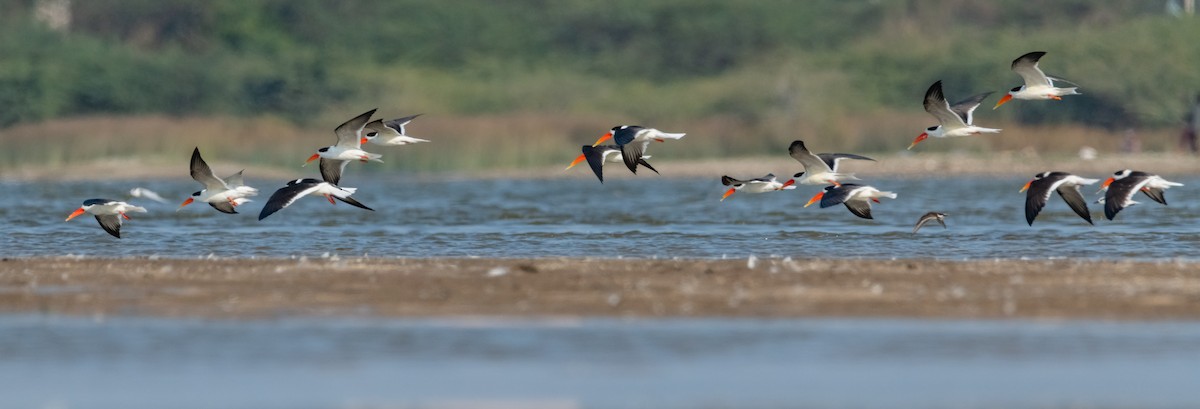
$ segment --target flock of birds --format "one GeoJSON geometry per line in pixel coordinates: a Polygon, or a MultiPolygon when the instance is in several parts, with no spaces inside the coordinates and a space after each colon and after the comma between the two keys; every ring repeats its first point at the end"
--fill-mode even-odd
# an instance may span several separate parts
{"type": "MultiPolygon", "coordinates": [[[[337,200],[365,210],[374,210],[351,197],[357,189],[340,186],[343,171],[350,162],[381,162],[382,155],[364,151],[361,145],[369,143],[386,146],[397,146],[429,141],[408,136],[405,126],[420,114],[391,120],[371,119],[376,110],[372,109],[336,127],[337,144],[318,149],[304,164],[318,160],[321,179],[307,178],[292,180],[272,194],[257,217],[262,220],[305,196],[323,196],[332,204],[337,200]]],[[[760,193],[796,189],[796,184],[825,186],[804,205],[819,203],[821,209],[842,204],[855,216],[871,220],[871,202],[879,203],[881,198],[896,199],[897,193],[882,191],[870,185],[842,182],[860,179],[853,174],[838,171],[842,160],[876,161],[869,157],[845,153],[812,153],[802,141],[796,140],[788,147],[789,154],[805,168],[783,183],[773,174],[744,180],[722,175],[721,183],[729,188],[721,197],[722,201],[737,192],[760,193]]],[[[566,169],[586,161],[602,184],[605,163],[623,163],[635,175],[639,166],[658,172],[646,159],[651,157],[645,154],[651,143],[682,139],[686,133],[670,133],[647,127],[624,125],[614,127],[591,145],[582,145],[580,154],[566,169]]],[[[974,95],[952,105],[945,99],[940,79],[931,85],[924,97],[923,108],[940,123],[928,128],[914,139],[908,150],[927,139],[998,133],[1000,129],[980,127],[974,124],[973,112],[992,92],[974,95]]],[[[258,194],[258,190],[245,185],[240,171],[225,178],[216,177],[196,147],[191,156],[190,176],[205,187],[181,203],[179,209],[194,202],[205,202],[220,212],[234,214],[237,208],[258,194]]],[[[1059,194],[1072,210],[1090,224],[1094,224],[1080,187],[1097,183],[1098,179],[1083,178],[1066,172],[1049,171],[1038,174],[1020,190],[1026,193],[1025,216],[1030,226],[1055,191],[1059,194]]],[[[1122,169],[1104,181],[1100,191],[1106,194],[1096,202],[1104,204],[1105,215],[1110,221],[1124,208],[1138,203],[1132,199],[1139,192],[1166,206],[1165,190],[1180,184],[1146,172],[1122,169]]],[[[1036,51],[1023,55],[1012,62],[1011,69],[1023,78],[1025,84],[1013,88],[994,105],[993,110],[1013,99],[1034,100],[1061,100],[1063,96],[1078,95],[1076,87],[1056,88],[1055,82],[1074,84],[1062,79],[1045,75],[1037,65],[1046,52],[1036,51]]],[[[146,212],[145,208],[110,199],[90,199],[67,217],[67,221],[86,213],[94,216],[105,231],[119,239],[122,219],[129,219],[128,212],[146,212]]],[[[945,228],[945,212],[928,212],[914,225],[913,234],[929,222],[937,222],[945,228]]],[[[134,189],[130,195],[163,200],[151,191],[134,189]]]]}

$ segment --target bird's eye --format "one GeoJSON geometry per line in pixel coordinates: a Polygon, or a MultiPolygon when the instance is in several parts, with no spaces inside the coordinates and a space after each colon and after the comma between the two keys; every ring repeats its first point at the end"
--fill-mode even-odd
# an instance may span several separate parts
{"type": "Polygon", "coordinates": [[[1012,92],[1019,92],[1021,89],[1021,87],[1015,87],[1010,90],[1012,92]]]}
{"type": "Polygon", "coordinates": [[[201,195],[201,191],[197,191],[192,194],[192,196],[197,196],[201,195]]]}
{"type": "Polygon", "coordinates": [[[792,177],[804,177],[802,176],[806,173],[804,172],[799,172],[793,175],[795,176],[792,177]]]}
{"type": "Polygon", "coordinates": [[[367,135],[367,137],[373,137],[377,136],[378,133],[376,132],[369,132],[367,135]]]}
{"type": "Polygon", "coordinates": [[[927,131],[934,131],[939,127],[935,126],[932,126],[928,128],[927,127],[927,131]]]}
{"type": "Polygon", "coordinates": [[[320,152],[326,152],[328,151],[328,147],[324,147],[317,150],[320,152]]]}

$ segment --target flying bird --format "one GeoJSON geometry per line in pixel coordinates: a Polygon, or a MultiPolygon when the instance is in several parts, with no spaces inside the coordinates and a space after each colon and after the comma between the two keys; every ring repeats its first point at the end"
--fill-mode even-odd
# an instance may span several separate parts
{"type": "Polygon", "coordinates": [[[118,201],[107,199],[89,199],[84,201],[82,206],[69,215],[64,221],[68,221],[85,213],[94,215],[96,219],[102,228],[111,235],[117,238],[121,238],[120,231],[122,223],[122,218],[127,220],[131,218],[125,213],[132,212],[146,213],[145,208],[118,201]]]}
{"type": "Polygon", "coordinates": [[[361,149],[361,145],[365,140],[363,129],[376,109],[372,109],[336,127],[334,131],[339,141],[334,145],[320,148],[317,152],[308,158],[305,163],[309,163],[314,160],[321,159],[320,169],[324,180],[332,184],[337,185],[346,166],[351,161],[357,160],[365,163],[369,161],[384,162],[380,159],[383,155],[366,152],[361,149]]]}
{"type": "Polygon", "coordinates": [[[973,135],[984,133],[999,133],[1001,129],[985,128],[973,125],[973,111],[993,92],[987,92],[976,95],[951,105],[947,101],[944,97],[941,80],[933,83],[926,93],[923,104],[926,111],[938,120],[939,125],[930,127],[916,138],[907,149],[911,149],[919,143],[930,137],[940,138],[973,135]]]}
{"type": "Polygon", "coordinates": [[[310,178],[289,181],[284,187],[279,189],[270,197],[258,216],[258,220],[262,220],[274,213],[289,206],[300,198],[307,195],[324,196],[331,204],[335,204],[336,199],[356,207],[372,211],[374,210],[349,197],[356,192],[357,188],[343,188],[329,182],[310,178]]]}
{"type": "Polygon", "coordinates": [[[157,193],[153,191],[146,188],[136,187],[131,189],[129,193],[130,197],[137,198],[144,198],[161,203],[167,203],[168,201],[157,193]]]}
{"type": "Polygon", "coordinates": [[[821,185],[828,184],[839,185],[841,180],[859,180],[851,173],[839,173],[838,169],[840,161],[847,159],[875,161],[876,160],[860,155],[841,153],[827,153],[813,154],[806,147],[803,141],[795,140],[789,147],[789,154],[803,166],[805,170],[794,175],[798,183],[809,185],[821,185]]]}
{"type": "Polygon", "coordinates": [[[843,203],[852,214],[865,219],[872,219],[870,202],[879,203],[879,198],[888,198],[895,199],[898,194],[881,191],[871,186],[846,183],[847,184],[825,186],[824,191],[812,197],[803,207],[807,207],[819,201],[821,209],[843,203]]]}
{"type": "Polygon", "coordinates": [[[1061,100],[1064,95],[1079,95],[1077,87],[1061,88],[1053,86],[1055,81],[1076,85],[1066,80],[1045,75],[1038,65],[1039,60],[1047,53],[1042,51],[1035,51],[1023,55],[1012,62],[1011,69],[1023,78],[1024,85],[1013,88],[997,102],[993,109],[995,109],[1014,98],[1028,100],[1061,100]]]}
{"type": "Polygon", "coordinates": [[[381,119],[377,119],[368,123],[364,127],[364,140],[373,144],[387,146],[395,146],[419,143],[424,142],[429,142],[429,140],[415,138],[408,135],[405,129],[406,125],[421,114],[417,114],[401,118],[385,121],[381,119]]]}
{"type": "Polygon", "coordinates": [[[1026,192],[1025,216],[1028,224],[1032,226],[1034,220],[1047,203],[1052,192],[1057,192],[1073,211],[1090,224],[1094,224],[1092,220],[1084,198],[1080,192],[1080,186],[1094,184],[1099,180],[1084,178],[1064,172],[1043,172],[1035,175],[1033,180],[1029,181],[1021,188],[1020,192],[1026,192]]]}
{"type": "Polygon", "coordinates": [[[940,224],[941,224],[944,229],[946,228],[944,221],[946,214],[938,212],[928,212],[921,217],[916,224],[912,232],[914,235],[918,231],[926,224],[931,221],[935,221],[940,224]]]}
{"type": "Polygon", "coordinates": [[[722,176],[721,180],[723,185],[732,187],[721,196],[721,201],[738,191],[744,191],[747,193],[763,193],[781,190],[788,190],[795,189],[795,179],[790,179],[785,182],[778,182],[774,174],[768,174],[765,176],[747,180],[741,180],[735,179],[729,176],[722,176]]]}
{"type": "Polygon", "coordinates": [[[651,141],[663,142],[667,139],[677,140],[683,138],[687,133],[667,133],[656,129],[633,125],[614,126],[609,132],[599,138],[592,146],[596,147],[610,139],[620,148],[623,161],[632,172],[636,173],[636,168],[646,149],[651,141]]]}
{"type": "Polygon", "coordinates": [[[1115,173],[1102,184],[1102,189],[1107,189],[1104,200],[1105,210],[1105,216],[1112,221],[1116,214],[1124,208],[1139,203],[1132,200],[1133,196],[1140,190],[1153,200],[1167,206],[1165,195],[1165,190],[1175,186],[1183,186],[1183,184],[1168,181],[1157,175],[1153,175],[1145,172],[1124,169],[1115,173]]]}
{"type": "Polygon", "coordinates": [[[190,176],[205,187],[202,190],[195,192],[179,206],[179,210],[195,201],[207,203],[218,211],[229,214],[237,214],[236,207],[250,201],[249,197],[257,195],[258,189],[244,185],[242,170],[224,179],[215,176],[209,166],[202,157],[197,147],[193,152],[190,162],[190,176]]]}
{"type": "MultiPolygon", "coordinates": [[[[581,148],[582,153],[564,170],[568,170],[575,166],[581,162],[586,160],[594,173],[603,184],[603,165],[606,163],[623,163],[623,158],[620,147],[616,145],[602,145],[596,146],[582,145],[581,148]]],[[[651,155],[645,155],[638,159],[638,164],[655,172],[660,173],[645,160],[651,155]]]]}

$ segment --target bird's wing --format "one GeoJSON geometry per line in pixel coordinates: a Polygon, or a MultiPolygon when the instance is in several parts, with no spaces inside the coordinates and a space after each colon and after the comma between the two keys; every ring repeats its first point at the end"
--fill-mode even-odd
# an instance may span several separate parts
{"type": "Polygon", "coordinates": [[[1138,175],[1132,175],[1124,178],[1115,180],[1110,184],[1105,196],[1105,216],[1111,221],[1119,211],[1133,203],[1132,197],[1149,181],[1149,177],[1138,175]]]}
{"type": "Polygon", "coordinates": [[[223,213],[232,214],[238,214],[233,204],[227,201],[220,201],[218,202],[208,202],[208,204],[217,210],[223,213]]]}
{"type": "Polygon", "coordinates": [[[1060,186],[1055,189],[1058,193],[1074,212],[1090,224],[1094,224],[1091,218],[1089,209],[1087,208],[1086,201],[1080,192],[1078,184],[1069,186],[1060,186]]]}
{"type": "Polygon", "coordinates": [[[952,111],[950,106],[944,96],[941,84],[941,81],[937,81],[928,89],[924,99],[924,109],[938,120],[943,126],[959,128],[966,125],[965,118],[952,111]]]}
{"type": "Polygon", "coordinates": [[[1028,189],[1026,193],[1025,216],[1028,224],[1031,225],[1037,216],[1047,203],[1052,192],[1063,183],[1067,175],[1053,173],[1045,177],[1031,181],[1028,189]]]}
{"type": "Polygon", "coordinates": [[[973,124],[973,112],[981,103],[985,99],[994,92],[985,92],[969,97],[950,106],[950,110],[960,117],[967,125],[973,124]]]}
{"type": "Polygon", "coordinates": [[[361,146],[362,130],[369,121],[376,109],[373,109],[347,121],[335,128],[334,132],[338,139],[336,146],[348,149],[359,149],[361,146]]]}
{"type": "Polygon", "coordinates": [[[341,160],[321,158],[319,164],[320,172],[324,181],[334,185],[338,185],[343,172],[349,161],[347,160],[341,160]]]}
{"type": "Polygon", "coordinates": [[[620,145],[624,163],[632,172],[636,174],[636,168],[643,155],[645,144],[626,143],[620,145]]]}
{"type": "Polygon", "coordinates": [[[874,159],[859,155],[843,153],[821,153],[815,155],[820,159],[834,172],[837,172],[840,161],[847,159],[874,161],[874,159]]]}
{"type": "Polygon", "coordinates": [[[298,179],[300,180],[289,181],[287,185],[273,193],[261,211],[257,219],[261,220],[278,211],[289,206],[301,197],[310,194],[318,189],[321,181],[314,179],[298,179]]]}
{"type": "Polygon", "coordinates": [[[243,174],[244,170],[241,170],[229,176],[224,179],[225,183],[231,188],[237,188],[235,187],[245,186],[243,174]]]}
{"type": "Polygon", "coordinates": [[[589,166],[602,184],[603,182],[603,175],[604,153],[607,149],[614,149],[609,146],[600,146],[594,147],[590,145],[582,145],[581,150],[586,159],[589,166]]]}
{"type": "Polygon", "coordinates": [[[810,152],[802,141],[796,140],[789,147],[789,155],[802,164],[807,173],[817,173],[822,171],[829,172],[833,172],[832,168],[824,160],[810,152]]]}
{"type": "Polygon", "coordinates": [[[102,228],[111,235],[117,238],[121,238],[120,233],[120,229],[122,222],[119,215],[115,214],[110,215],[95,215],[96,219],[102,228]]]}
{"type": "Polygon", "coordinates": [[[721,181],[723,185],[728,186],[736,186],[745,185],[746,181],[739,180],[726,175],[721,177],[721,181]]]}
{"type": "Polygon", "coordinates": [[[846,208],[853,214],[861,218],[868,219],[872,219],[870,202],[865,200],[852,200],[843,202],[846,208]]]}
{"type": "Polygon", "coordinates": [[[190,173],[192,178],[203,185],[209,192],[220,192],[229,189],[228,185],[222,180],[216,177],[209,166],[204,160],[199,152],[198,148],[195,148],[191,157],[190,166],[190,173]]]}
{"type": "Polygon", "coordinates": [[[384,122],[387,127],[393,129],[401,135],[406,135],[405,125],[412,121],[415,118],[423,114],[417,114],[409,116],[391,120],[384,122]]]}
{"type": "Polygon", "coordinates": [[[334,198],[343,202],[351,205],[357,207],[367,210],[374,211],[374,209],[366,206],[349,196],[345,197],[339,197],[335,195],[334,198]]]}
{"type": "Polygon", "coordinates": [[[1014,60],[1011,66],[1012,70],[1022,77],[1027,87],[1036,86],[1052,86],[1050,79],[1042,72],[1038,66],[1039,59],[1047,53],[1040,51],[1034,51],[1021,56],[1014,60]]]}

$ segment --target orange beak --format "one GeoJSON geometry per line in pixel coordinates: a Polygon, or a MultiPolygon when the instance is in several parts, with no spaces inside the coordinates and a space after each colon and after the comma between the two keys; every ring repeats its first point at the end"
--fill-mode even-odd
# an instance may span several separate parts
{"type": "Polygon", "coordinates": [[[732,188],[731,188],[725,192],[721,197],[721,201],[725,200],[725,199],[736,192],[736,189],[732,188]]]}
{"type": "Polygon", "coordinates": [[[320,158],[320,155],[318,154],[314,154],[308,158],[302,166],[306,166],[309,163],[320,158]]]}
{"type": "Polygon", "coordinates": [[[995,109],[1012,99],[1012,95],[1008,94],[1001,98],[996,104],[993,108],[994,109],[995,109]]]}
{"type": "Polygon", "coordinates": [[[80,207],[68,216],[65,220],[65,221],[69,221],[72,219],[85,213],[85,209],[82,207],[80,207]]]}
{"type": "Polygon", "coordinates": [[[599,138],[592,146],[597,146],[606,141],[612,138],[613,135],[612,132],[609,132],[599,138]]]}
{"type": "Polygon", "coordinates": [[[787,187],[795,184],[795,180],[793,179],[789,179],[788,181],[784,182],[782,186],[778,189],[781,190],[787,187]]]}
{"type": "Polygon", "coordinates": [[[585,155],[584,154],[580,154],[577,158],[575,158],[573,162],[571,162],[569,166],[564,169],[564,171],[570,169],[586,159],[585,155]]]}
{"type": "Polygon", "coordinates": [[[1103,181],[1102,188],[1107,188],[1109,187],[1111,183],[1113,183],[1115,179],[1111,177],[1103,181]]]}
{"type": "Polygon", "coordinates": [[[189,197],[189,198],[184,201],[179,207],[180,209],[192,203],[193,203],[194,199],[189,197]]]}
{"type": "Polygon", "coordinates": [[[907,149],[910,150],[918,144],[928,138],[928,133],[923,133],[916,137],[912,143],[907,149]]]}
{"type": "Polygon", "coordinates": [[[1028,182],[1020,189],[1019,193],[1020,192],[1025,192],[1031,186],[1032,180],[1028,182]]]}
{"type": "Polygon", "coordinates": [[[819,201],[823,198],[824,192],[819,192],[821,193],[818,193],[814,196],[806,203],[804,207],[808,207],[814,203],[819,201]]]}
{"type": "Polygon", "coordinates": [[[366,137],[362,137],[360,141],[360,145],[362,145],[368,143],[368,138],[366,137]]]}

